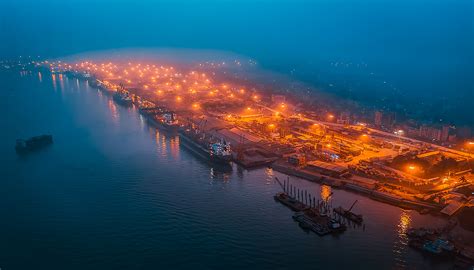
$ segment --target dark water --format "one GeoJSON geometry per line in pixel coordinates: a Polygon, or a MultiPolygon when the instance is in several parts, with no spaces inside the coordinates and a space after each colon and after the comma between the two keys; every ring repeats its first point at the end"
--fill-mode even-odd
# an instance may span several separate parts
{"type": "MultiPolygon", "coordinates": [[[[379,203],[347,191],[335,190],[332,199],[334,206],[351,204],[354,199],[360,200],[355,209],[366,217],[365,228],[352,228],[338,237],[321,237],[303,232],[291,218],[291,211],[274,201],[272,197],[280,189],[273,177],[282,175],[269,169],[248,171],[235,167],[230,171],[215,168],[180,147],[179,138],[166,136],[149,127],[135,109],[119,107],[109,97],[81,82],[48,74],[4,72],[0,73],[2,85],[0,92],[1,131],[0,150],[1,177],[0,188],[0,269],[111,269],[204,268],[215,269],[232,268],[313,269],[336,268],[395,269],[446,269],[446,264],[432,261],[409,248],[404,232],[411,226],[440,224],[439,219],[379,203]],[[13,148],[15,140],[43,133],[53,133],[55,142],[52,147],[23,158],[17,157],[13,148]]],[[[319,198],[330,193],[329,188],[291,177],[294,184],[307,189],[319,198]]]]}

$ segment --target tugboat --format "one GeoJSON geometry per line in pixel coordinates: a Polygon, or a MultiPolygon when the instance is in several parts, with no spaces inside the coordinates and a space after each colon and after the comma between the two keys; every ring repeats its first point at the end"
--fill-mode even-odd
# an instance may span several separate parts
{"type": "Polygon", "coordinates": [[[32,151],[38,150],[44,147],[53,143],[52,135],[39,135],[41,136],[37,136],[27,139],[28,140],[18,139],[16,140],[16,144],[15,149],[18,154],[25,154],[32,151]]]}

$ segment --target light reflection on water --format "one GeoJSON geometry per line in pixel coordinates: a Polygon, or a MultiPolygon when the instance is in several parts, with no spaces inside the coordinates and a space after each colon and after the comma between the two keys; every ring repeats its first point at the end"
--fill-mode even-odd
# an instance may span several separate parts
{"type": "Polygon", "coordinates": [[[267,185],[272,184],[275,180],[275,176],[274,172],[272,168],[265,168],[266,182],[267,185]]]}
{"type": "Polygon", "coordinates": [[[164,134],[160,134],[157,130],[158,137],[160,141],[161,145],[160,149],[161,151],[161,155],[162,157],[166,157],[168,154],[167,147],[166,136],[164,134]]]}
{"type": "Polygon", "coordinates": [[[330,186],[326,185],[321,185],[321,199],[324,201],[329,201],[332,195],[332,188],[330,186]]]}
{"type": "Polygon", "coordinates": [[[411,221],[410,211],[404,209],[400,214],[399,218],[399,222],[397,226],[397,236],[392,250],[395,263],[394,268],[397,269],[406,269],[408,265],[406,259],[408,246],[408,242],[407,231],[410,227],[411,221]]]}
{"type": "Polygon", "coordinates": [[[64,92],[64,85],[63,74],[59,74],[59,80],[60,88],[61,92],[64,92]]]}
{"type": "Polygon", "coordinates": [[[117,109],[117,105],[115,103],[112,99],[109,99],[107,103],[107,105],[111,113],[112,119],[112,121],[116,124],[118,124],[120,119],[119,120],[120,116],[117,109]]]}
{"type": "Polygon", "coordinates": [[[56,81],[56,76],[55,74],[51,74],[53,88],[56,92],[57,88],[56,81]]]}
{"type": "Polygon", "coordinates": [[[175,160],[179,159],[180,155],[180,143],[179,136],[174,136],[170,139],[169,144],[170,142],[170,151],[171,155],[175,160]]]}

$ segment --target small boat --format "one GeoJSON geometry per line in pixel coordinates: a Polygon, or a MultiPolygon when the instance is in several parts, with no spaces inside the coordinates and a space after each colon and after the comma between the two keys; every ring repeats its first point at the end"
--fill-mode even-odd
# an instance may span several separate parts
{"type": "Polygon", "coordinates": [[[44,147],[53,143],[52,135],[41,135],[39,136],[32,137],[30,138],[25,140],[21,139],[17,139],[16,142],[15,149],[18,154],[25,154],[32,151],[38,150],[44,147]]]}
{"type": "Polygon", "coordinates": [[[423,248],[423,250],[433,254],[441,254],[443,250],[442,249],[441,247],[434,242],[428,241],[426,242],[425,242],[422,248],[423,248]]]}

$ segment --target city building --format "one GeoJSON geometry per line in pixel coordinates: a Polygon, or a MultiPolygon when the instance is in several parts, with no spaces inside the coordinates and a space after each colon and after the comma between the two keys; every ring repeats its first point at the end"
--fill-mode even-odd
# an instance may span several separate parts
{"type": "Polygon", "coordinates": [[[374,123],[376,127],[380,127],[382,126],[382,122],[383,114],[381,111],[377,111],[376,110],[375,115],[374,123]]]}

